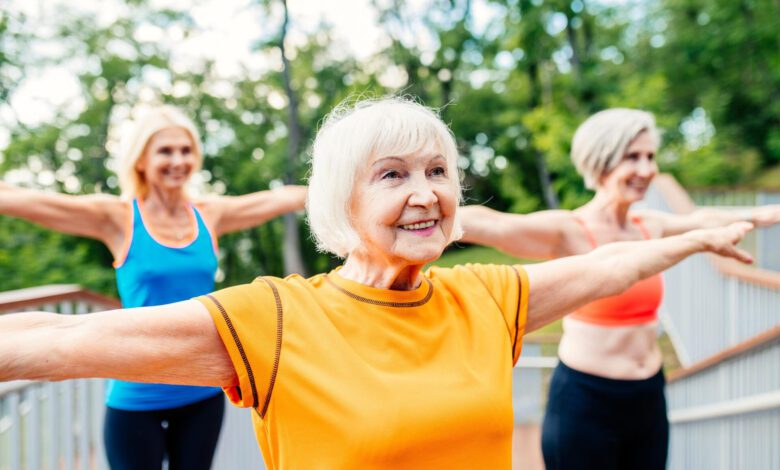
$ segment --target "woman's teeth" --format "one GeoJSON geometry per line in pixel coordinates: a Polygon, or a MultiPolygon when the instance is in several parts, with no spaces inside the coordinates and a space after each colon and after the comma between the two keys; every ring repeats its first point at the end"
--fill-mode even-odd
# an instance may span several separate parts
{"type": "Polygon", "coordinates": [[[427,221],[429,222],[416,223],[414,224],[402,225],[401,228],[407,230],[418,230],[425,229],[431,227],[435,225],[436,221],[427,221]]]}

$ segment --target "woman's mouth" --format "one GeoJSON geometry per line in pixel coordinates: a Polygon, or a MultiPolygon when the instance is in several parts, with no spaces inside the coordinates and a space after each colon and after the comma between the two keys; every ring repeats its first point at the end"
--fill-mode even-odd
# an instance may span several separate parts
{"type": "Polygon", "coordinates": [[[434,229],[437,224],[437,220],[429,220],[427,221],[422,221],[409,224],[405,224],[398,226],[403,230],[419,235],[424,236],[428,236],[433,233],[434,229]]]}

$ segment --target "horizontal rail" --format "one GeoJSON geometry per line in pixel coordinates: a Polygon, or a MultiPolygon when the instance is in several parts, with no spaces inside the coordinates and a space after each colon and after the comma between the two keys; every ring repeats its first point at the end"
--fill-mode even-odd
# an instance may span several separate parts
{"type": "Polygon", "coordinates": [[[780,340],[780,324],[754,337],[733,346],[705,359],[672,373],[668,377],[667,382],[672,383],[710,368],[723,362],[754,350],[759,347],[780,340]]]}
{"type": "Polygon", "coordinates": [[[22,380],[24,381],[0,382],[0,398],[7,394],[15,392],[20,391],[38,382],[22,380]]]}
{"type": "Polygon", "coordinates": [[[559,359],[553,356],[542,356],[536,357],[532,356],[530,357],[521,357],[519,358],[515,367],[522,368],[550,368],[550,369],[554,368],[558,365],[559,359]]]}
{"type": "Polygon", "coordinates": [[[780,390],[718,403],[689,408],[680,410],[671,410],[669,413],[669,422],[675,424],[719,418],[763,411],[780,408],[780,390]]]}
{"type": "Polygon", "coordinates": [[[523,344],[559,344],[562,334],[560,333],[539,333],[535,332],[522,336],[523,344]]]}
{"type": "Polygon", "coordinates": [[[107,308],[120,308],[121,304],[117,299],[92,292],[77,285],[49,285],[38,287],[0,292],[0,312],[5,312],[30,308],[38,308],[43,305],[72,300],[76,300],[88,302],[107,308]]]}

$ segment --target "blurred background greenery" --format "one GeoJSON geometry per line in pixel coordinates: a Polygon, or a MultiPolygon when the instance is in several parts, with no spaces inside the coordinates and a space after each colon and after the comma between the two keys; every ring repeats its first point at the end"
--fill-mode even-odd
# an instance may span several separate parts
{"type": "MultiPolygon", "coordinates": [[[[0,0],[0,73],[0,116],[6,136],[0,141],[0,176],[15,184],[71,193],[119,192],[112,171],[118,131],[138,105],[166,102],[182,107],[203,131],[205,167],[197,179],[204,192],[236,194],[265,189],[286,181],[305,181],[308,149],[321,119],[336,103],[350,96],[412,95],[428,106],[438,107],[458,139],[468,203],[484,203],[501,210],[524,212],[555,207],[573,208],[590,198],[568,158],[569,142],[578,123],[597,110],[614,106],[637,107],[654,112],[664,135],[659,164],[688,187],[727,187],[780,189],[780,0],[502,0],[376,0],[367,2],[383,38],[367,56],[349,54],[336,31],[324,21],[312,29],[295,29],[296,18],[283,0],[245,1],[240,12],[257,28],[250,28],[252,62],[225,74],[210,56],[184,63],[177,58],[179,44],[203,31],[186,2],[118,1],[110,22],[87,10],[59,4],[42,25],[39,17],[0,0]],[[29,75],[52,65],[66,67],[77,77],[78,99],[52,105],[50,115],[40,120],[23,119],[24,110],[12,100],[29,75]]],[[[8,217],[0,217],[0,278],[3,290],[53,283],[78,283],[101,292],[115,294],[111,256],[100,243],[56,234],[8,217]]],[[[280,220],[221,239],[220,282],[223,286],[246,282],[261,274],[282,275],[284,223],[280,220]]],[[[300,248],[307,273],[323,271],[339,262],[314,251],[304,220],[299,216],[300,248]]],[[[500,259],[494,253],[473,251],[468,258],[472,261],[500,259]]]]}

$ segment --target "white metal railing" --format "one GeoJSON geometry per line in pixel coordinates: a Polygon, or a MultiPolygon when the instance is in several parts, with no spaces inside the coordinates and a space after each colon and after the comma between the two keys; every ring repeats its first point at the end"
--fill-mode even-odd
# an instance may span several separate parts
{"type": "Polygon", "coordinates": [[[555,369],[559,359],[554,356],[542,356],[542,344],[526,343],[523,347],[522,353],[513,372],[513,406],[516,424],[540,424],[543,416],[546,402],[549,377],[543,371],[555,369]]]}
{"type": "MultiPolygon", "coordinates": [[[[77,380],[56,383],[34,382],[13,382],[0,384],[0,470],[38,469],[80,469],[107,468],[103,460],[101,432],[103,409],[103,380],[77,380]]],[[[77,286],[65,285],[29,289],[0,293],[0,314],[9,311],[42,310],[66,314],[76,314],[118,307],[115,300],[84,292],[77,286]]]]}
{"type": "Polygon", "coordinates": [[[669,423],[676,424],[706,420],[771,410],[780,408],[780,390],[767,393],[761,394],[709,405],[705,405],[683,409],[673,410],[669,415],[669,423]]]}
{"type": "Polygon", "coordinates": [[[681,379],[671,381],[668,387],[671,429],[670,469],[686,469],[780,468],[780,366],[780,336],[773,341],[750,349],[720,362],[716,362],[703,369],[681,379]]]}

